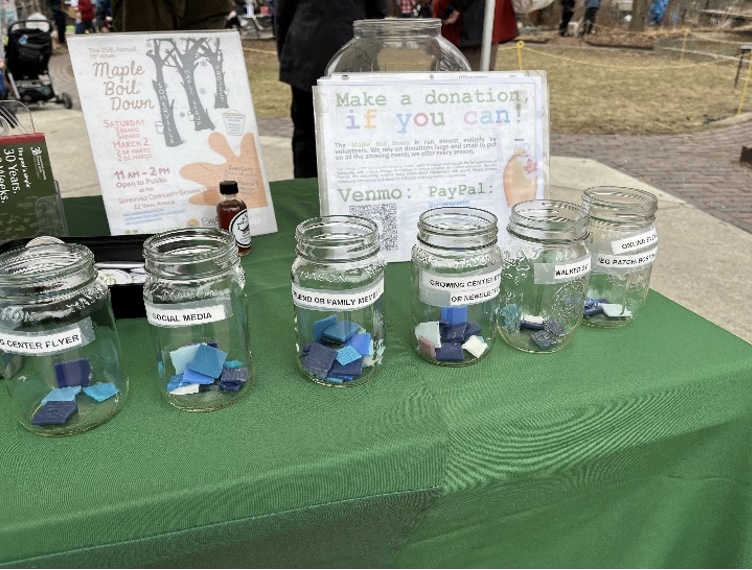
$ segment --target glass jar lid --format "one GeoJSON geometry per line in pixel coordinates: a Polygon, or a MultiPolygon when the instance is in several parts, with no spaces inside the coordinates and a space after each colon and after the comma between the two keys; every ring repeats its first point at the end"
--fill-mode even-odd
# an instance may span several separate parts
{"type": "Polygon", "coordinates": [[[552,243],[565,243],[583,240],[588,237],[589,233],[588,227],[589,217],[584,207],[569,202],[556,200],[533,200],[516,204],[512,209],[507,230],[510,234],[528,240],[552,243]]]}
{"type": "Polygon", "coordinates": [[[401,37],[410,36],[414,37],[423,36],[439,36],[441,28],[441,20],[432,18],[387,18],[383,19],[376,19],[356,20],[353,24],[354,37],[369,38],[401,37]]]}
{"type": "Polygon", "coordinates": [[[588,188],[583,192],[583,205],[592,219],[615,224],[646,224],[654,221],[657,208],[657,199],[655,195],[649,192],[632,188],[607,186],[588,188]]]}
{"type": "Polygon", "coordinates": [[[418,241],[430,246],[445,249],[455,249],[479,247],[483,247],[496,244],[498,237],[497,217],[490,212],[481,209],[464,207],[445,207],[428,210],[422,213],[419,218],[418,225],[418,241]]]}
{"type": "Polygon", "coordinates": [[[308,219],[297,226],[295,234],[297,243],[297,252],[301,257],[315,261],[347,262],[362,259],[377,254],[380,250],[380,243],[377,223],[359,216],[334,215],[308,219]]]}
{"type": "Polygon", "coordinates": [[[143,251],[146,273],[154,277],[181,280],[219,276],[235,267],[239,261],[238,252],[233,236],[226,231],[214,228],[199,227],[178,229],[165,232],[152,236],[144,242],[143,251]]]}

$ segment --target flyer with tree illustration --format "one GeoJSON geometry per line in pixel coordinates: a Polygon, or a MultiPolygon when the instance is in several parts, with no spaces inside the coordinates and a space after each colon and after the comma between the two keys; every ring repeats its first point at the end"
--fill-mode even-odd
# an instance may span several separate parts
{"type": "Polygon", "coordinates": [[[109,34],[88,35],[70,38],[69,51],[89,135],[111,233],[115,235],[134,233],[154,233],[182,226],[217,226],[215,206],[220,199],[219,184],[222,180],[236,180],[239,186],[239,197],[247,203],[251,234],[256,235],[275,232],[277,227],[262,157],[255,115],[240,37],[235,30],[219,31],[109,34]]]}
{"type": "Polygon", "coordinates": [[[383,253],[388,261],[407,261],[416,241],[418,217],[422,212],[436,207],[463,206],[488,210],[499,218],[500,237],[504,237],[511,208],[517,203],[543,197],[548,178],[549,140],[548,89],[544,72],[443,73],[363,73],[337,74],[319,80],[314,92],[318,146],[321,215],[343,214],[358,215],[375,220],[379,226],[383,253]]]}

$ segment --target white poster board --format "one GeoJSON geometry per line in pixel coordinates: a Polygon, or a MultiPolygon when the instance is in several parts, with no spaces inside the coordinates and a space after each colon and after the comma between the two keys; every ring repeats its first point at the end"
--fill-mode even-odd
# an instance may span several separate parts
{"type": "Polygon", "coordinates": [[[418,216],[427,209],[450,206],[466,206],[490,211],[499,218],[500,239],[504,237],[511,207],[518,202],[541,198],[548,181],[549,137],[548,90],[544,72],[512,72],[462,73],[339,74],[320,79],[314,90],[318,147],[321,215],[348,214],[371,218],[379,224],[383,253],[388,261],[408,261],[416,238],[418,216]]]}
{"type": "Polygon", "coordinates": [[[222,180],[236,180],[248,209],[251,233],[255,235],[275,232],[277,227],[263,161],[242,46],[237,31],[219,31],[110,34],[96,34],[69,38],[69,52],[87,126],[111,233],[115,235],[130,233],[155,233],[169,229],[190,226],[217,226],[215,205],[221,198],[217,187],[222,180]]]}

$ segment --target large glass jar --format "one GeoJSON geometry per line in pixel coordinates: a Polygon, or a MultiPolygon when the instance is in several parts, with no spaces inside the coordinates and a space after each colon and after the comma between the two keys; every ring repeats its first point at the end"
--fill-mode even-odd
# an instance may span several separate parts
{"type": "Polygon", "coordinates": [[[441,36],[441,21],[437,19],[387,19],[356,20],[353,25],[354,37],[334,55],[327,65],[326,74],[352,72],[371,72],[470,71],[470,66],[461,52],[450,42],[441,36]]]}
{"type": "Polygon", "coordinates": [[[296,229],[297,255],[291,270],[293,304],[295,309],[296,345],[299,368],[307,378],[319,384],[330,386],[351,386],[364,383],[375,375],[382,360],[385,349],[384,301],[383,297],[385,261],[380,252],[380,243],[377,225],[369,219],[352,216],[337,215],[305,220],[296,229]]]}
{"type": "Polygon", "coordinates": [[[654,222],[657,208],[657,199],[652,193],[636,189],[615,187],[596,187],[585,190],[582,202],[590,217],[590,234],[588,245],[593,255],[593,264],[584,311],[583,323],[596,327],[615,328],[629,324],[643,305],[648,292],[651,272],[656,255],[658,238],[654,222]]]}
{"type": "Polygon", "coordinates": [[[248,393],[253,376],[247,317],[247,299],[245,291],[245,275],[239,263],[238,250],[232,235],[223,230],[211,228],[189,228],[169,231],[148,238],[144,243],[143,251],[147,277],[143,287],[144,302],[157,350],[157,368],[160,390],[170,404],[180,409],[190,411],[209,411],[225,407],[236,402],[248,393]]]}
{"type": "Polygon", "coordinates": [[[519,203],[512,208],[507,229],[509,236],[502,244],[503,266],[499,311],[499,329],[502,337],[511,347],[528,352],[556,352],[570,343],[581,320],[591,266],[591,257],[585,241],[588,236],[588,215],[583,207],[567,202],[551,200],[535,200],[519,203]]]}
{"type": "Polygon", "coordinates": [[[501,252],[497,243],[498,230],[496,216],[484,210],[462,207],[447,207],[429,210],[421,214],[418,223],[418,240],[412,251],[412,316],[415,335],[415,348],[420,356],[432,363],[447,366],[461,366],[475,363],[490,352],[496,336],[496,314],[502,267],[501,252]]]}
{"type": "Polygon", "coordinates": [[[0,367],[10,394],[13,413],[22,426],[40,435],[68,435],[91,429],[109,420],[123,407],[128,391],[128,379],[120,369],[121,358],[119,341],[107,286],[97,279],[93,255],[86,247],[76,244],[49,243],[12,250],[0,256],[0,367]]]}

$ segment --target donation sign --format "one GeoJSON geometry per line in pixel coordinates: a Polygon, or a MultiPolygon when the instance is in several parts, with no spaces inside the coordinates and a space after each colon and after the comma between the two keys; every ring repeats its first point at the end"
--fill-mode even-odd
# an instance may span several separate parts
{"type": "Polygon", "coordinates": [[[69,49],[75,77],[87,125],[111,233],[115,235],[130,233],[154,233],[182,226],[217,226],[215,206],[220,199],[219,181],[236,180],[239,186],[239,196],[247,204],[251,233],[255,235],[274,232],[277,228],[261,152],[256,121],[239,33],[233,30],[192,32],[97,34],[70,38],[69,49]]]}
{"type": "Polygon", "coordinates": [[[454,206],[480,208],[494,213],[499,219],[500,237],[504,237],[510,210],[513,204],[542,197],[548,174],[548,99],[546,78],[542,72],[339,74],[320,79],[314,90],[318,144],[321,215],[347,214],[367,217],[377,222],[381,235],[382,251],[388,261],[407,261],[416,240],[418,216],[431,208],[454,206]]]}

